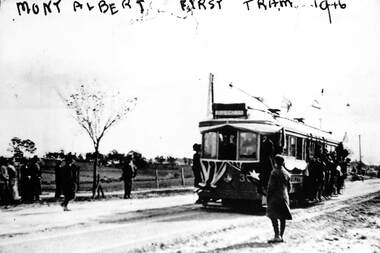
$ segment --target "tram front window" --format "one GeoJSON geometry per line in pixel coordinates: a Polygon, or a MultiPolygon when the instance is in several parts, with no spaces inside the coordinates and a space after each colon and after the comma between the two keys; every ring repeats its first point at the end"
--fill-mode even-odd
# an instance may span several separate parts
{"type": "Polygon", "coordinates": [[[257,150],[258,136],[256,133],[248,132],[240,132],[239,137],[240,135],[239,144],[239,158],[242,159],[253,159],[257,160],[257,154],[258,156],[257,150]]]}
{"type": "Polygon", "coordinates": [[[203,157],[206,158],[217,158],[217,133],[213,132],[208,132],[203,134],[203,157]]]}
{"type": "Polygon", "coordinates": [[[219,159],[226,160],[236,160],[236,153],[237,147],[236,140],[237,140],[236,136],[236,132],[226,132],[224,133],[219,133],[219,159]]]}

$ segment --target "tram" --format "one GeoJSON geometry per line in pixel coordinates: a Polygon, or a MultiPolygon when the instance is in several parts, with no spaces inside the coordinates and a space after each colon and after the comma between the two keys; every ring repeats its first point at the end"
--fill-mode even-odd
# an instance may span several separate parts
{"type": "Polygon", "coordinates": [[[267,112],[256,112],[245,104],[229,104],[213,103],[212,108],[212,119],[199,122],[199,128],[202,136],[201,167],[202,181],[199,185],[198,194],[204,205],[221,200],[224,205],[245,201],[261,205],[266,190],[265,175],[269,178],[269,173],[263,165],[265,156],[264,140],[269,139],[273,144],[274,154],[280,154],[284,157],[286,168],[291,175],[290,180],[291,184],[290,195],[291,200],[303,197],[304,176],[307,171],[307,160],[315,155],[316,147],[322,147],[332,152],[339,142],[333,138],[332,133],[304,124],[302,120],[289,119],[282,117],[277,113],[267,112]]]}

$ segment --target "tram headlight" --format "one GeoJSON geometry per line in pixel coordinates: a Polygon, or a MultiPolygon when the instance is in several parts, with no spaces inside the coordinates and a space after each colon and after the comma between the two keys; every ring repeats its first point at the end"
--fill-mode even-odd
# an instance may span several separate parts
{"type": "Polygon", "coordinates": [[[227,183],[230,183],[232,180],[232,176],[228,173],[226,173],[223,178],[223,181],[227,183]]]}

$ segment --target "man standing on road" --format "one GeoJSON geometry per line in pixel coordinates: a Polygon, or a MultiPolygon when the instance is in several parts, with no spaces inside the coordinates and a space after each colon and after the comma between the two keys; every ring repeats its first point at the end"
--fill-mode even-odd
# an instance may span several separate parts
{"type": "Polygon", "coordinates": [[[56,160],[55,171],[55,182],[56,186],[55,191],[55,198],[60,198],[60,197],[62,193],[62,165],[62,161],[58,159],[56,160]]]}
{"type": "Polygon", "coordinates": [[[8,204],[9,200],[9,176],[7,166],[6,159],[2,157],[0,157],[0,204],[8,204]]]}
{"type": "Polygon", "coordinates": [[[41,171],[39,163],[39,158],[36,156],[35,155],[32,159],[29,167],[31,175],[31,180],[33,200],[39,201],[40,200],[41,188],[41,171]]]}
{"type": "Polygon", "coordinates": [[[74,159],[73,159],[72,155],[68,154],[65,159],[65,164],[62,168],[62,187],[64,196],[64,200],[61,205],[62,205],[64,211],[70,211],[70,209],[68,209],[68,205],[69,201],[75,199],[76,183],[77,167],[74,163],[74,159]]]}
{"type": "Polygon", "coordinates": [[[122,169],[122,176],[121,178],[124,182],[124,199],[129,199],[132,197],[130,197],[132,186],[132,177],[133,179],[136,175],[136,169],[134,163],[133,164],[132,154],[127,154],[126,159],[125,157],[124,163],[122,169]]]}
{"type": "MultiPolygon", "coordinates": [[[[194,144],[193,147],[193,151],[195,151],[194,155],[193,156],[193,162],[192,167],[194,178],[194,187],[199,187],[199,183],[203,182],[202,181],[201,176],[201,164],[200,160],[201,156],[201,145],[199,144],[194,144]]],[[[195,203],[197,204],[201,203],[201,199],[199,198],[198,198],[195,203]]]]}
{"type": "Polygon", "coordinates": [[[14,165],[14,160],[12,159],[10,160],[8,160],[8,165],[7,165],[9,177],[9,185],[11,202],[14,203],[20,199],[18,188],[18,174],[16,169],[14,165]]]}
{"type": "Polygon", "coordinates": [[[290,176],[288,172],[284,169],[284,159],[281,155],[276,155],[274,159],[276,164],[275,167],[272,171],[269,180],[267,192],[267,216],[271,219],[275,235],[274,238],[268,241],[270,243],[283,242],[283,236],[285,229],[286,224],[286,220],[291,220],[292,218],[290,211],[289,202],[289,197],[288,193],[290,189],[290,176]],[[280,230],[279,227],[278,220],[280,220],[280,230]]]}
{"type": "Polygon", "coordinates": [[[193,151],[195,152],[193,156],[193,163],[192,168],[194,176],[194,187],[198,187],[198,185],[201,181],[201,166],[200,161],[201,145],[199,144],[194,144],[193,147],[193,151]]]}

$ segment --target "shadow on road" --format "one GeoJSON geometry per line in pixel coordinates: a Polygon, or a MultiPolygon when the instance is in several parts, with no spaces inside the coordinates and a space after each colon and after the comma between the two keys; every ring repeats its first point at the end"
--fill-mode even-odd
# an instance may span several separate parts
{"type": "Polygon", "coordinates": [[[252,248],[258,249],[259,248],[268,248],[273,247],[273,245],[265,242],[243,242],[245,243],[241,243],[232,245],[226,247],[213,249],[213,250],[197,252],[200,253],[212,253],[228,251],[233,250],[239,250],[243,251],[252,248]]]}

